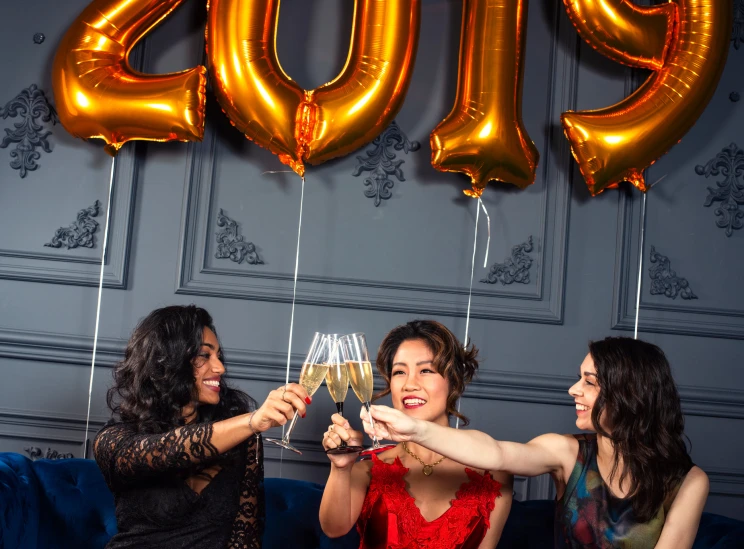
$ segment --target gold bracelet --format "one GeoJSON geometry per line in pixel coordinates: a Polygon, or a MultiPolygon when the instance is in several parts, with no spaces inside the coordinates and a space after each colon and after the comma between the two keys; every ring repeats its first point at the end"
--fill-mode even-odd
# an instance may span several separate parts
{"type": "Polygon", "coordinates": [[[260,436],[260,431],[257,430],[252,424],[252,419],[255,412],[251,412],[249,416],[249,426],[253,432],[255,436],[260,436]]]}

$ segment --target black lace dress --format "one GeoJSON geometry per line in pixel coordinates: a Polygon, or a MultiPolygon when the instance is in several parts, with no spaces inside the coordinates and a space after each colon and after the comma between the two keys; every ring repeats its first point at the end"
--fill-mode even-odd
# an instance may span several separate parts
{"type": "Polygon", "coordinates": [[[97,435],[94,448],[96,460],[115,498],[118,532],[107,544],[107,549],[140,548],[174,549],[187,548],[213,549],[260,548],[264,513],[263,506],[263,459],[260,437],[252,437],[228,452],[219,454],[211,442],[213,427],[212,422],[184,426],[165,433],[153,435],[139,434],[128,424],[117,423],[106,427],[97,435]],[[208,468],[217,472],[198,494],[185,481],[208,468]]]}

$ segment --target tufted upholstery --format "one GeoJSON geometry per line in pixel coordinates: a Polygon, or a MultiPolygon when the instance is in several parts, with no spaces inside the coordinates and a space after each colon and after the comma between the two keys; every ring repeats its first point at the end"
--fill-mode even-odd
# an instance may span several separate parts
{"type": "MultiPolygon", "coordinates": [[[[53,461],[41,460],[34,462],[18,454],[0,453],[0,549],[101,549],[116,530],[113,499],[94,461],[75,459],[53,461]]],[[[293,548],[356,549],[360,539],[354,529],[343,538],[332,540],[323,535],[317,519],[323,486],[298,480],[268,478],[265,482],[266,504],[266,530],[263,547],[267,549],[293,548]]],[[[499,546],[515,549],[552,548],[553,501],[530,501],[525,503],[514,502],[499,546]]],[[[694,549],[731,549],[744,547],[744,522],[704,512],[694,549]]]]}
{"type": "Polygon", "coordinates": [[[82,460],[41,460],[34,462],[18,454],[0,453],[0,549],[86,547],[101,548],[116,531],[116,521],[113,510],[113,499],[94,461],[82,460]]]}

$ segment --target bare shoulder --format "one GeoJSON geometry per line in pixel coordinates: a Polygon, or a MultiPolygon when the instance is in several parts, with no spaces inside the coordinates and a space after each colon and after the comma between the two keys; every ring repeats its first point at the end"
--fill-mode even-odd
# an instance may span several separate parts
{"type": "Polygon", "coordinates": [[[365,492],[371,481],[371,476],[372,460],[366,460],[364,461],[358,461],[353,464],[351,473],[352,481],[355,486],[363,488],[365,492]]]}
{"type": "Polygon", "coordinates": [[[704,493],[707,495],[709,488],[709,479],[706,473],[698,466],[693,466],[687,474],[682,484],[681,490],[690,491],[700,493],[704,493]]]}

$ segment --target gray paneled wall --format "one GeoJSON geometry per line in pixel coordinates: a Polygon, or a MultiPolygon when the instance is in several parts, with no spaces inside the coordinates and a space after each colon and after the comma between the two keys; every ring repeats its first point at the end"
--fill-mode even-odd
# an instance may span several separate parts
{"type": "MultiPolygon", "coordinates": [[[[470,336],[482,352],[481,372],[466,393],[462,408],[476,427],[500,438],[525,441],[543,431],[575,432],[573,403],[567,394],[589,339],[633,332],[638,274],[641,194],[624,188],[590,198],[558,125],[562,110],[605,107],[627,95],[633,76],[580,42],[558,2],[543,0],[530,5],[523,100],[525,125],[541,154],[537,182],[525,191],[492,183],[483,196],[492,221],[488,264],[484,269],[485,223],[480,226],[470,326],[470,336]]],[[[133,325],[153,308],[167,304],[196,302],[214,314],[233,381],[259,399],[284,381],[301,182],[268,153],[237,134],[210,95],[205,140],[198,144],[127,144],[116,161],[97,360],[93,378],[91,434],[109,418],[103,396],[133,325]]],[[[291,377],[296,378],[301,357],[314,331],[365,331],[374,347],[391,327],[415,317],[434,317],[464,336],[475,204],[460,193],[469,183],[464,177],[436,172],[430,165],[429,133],[452,107],[456,85],[461,3],[453,0],[423,0],[421,37],[414,76],[405,105],[377,151],[373,143],[344,158],[307,170],[291,377]],[[385,171],[379,160],[383,151],[402,161],[403,180],[385,171]]],[[[744,292],[739,281],[744,266],[741,193],[744,186],[743,122],[744,62],[742,7],[738,0],[738,25],[722,81],[705,114],[683,141],[649,170],[648,181],[662,180],[648,195],[643,258],[640,333],[667,351],[680,387],[694,459],[711,475],[709,510],[744,519],[744,368],[744,292]]],[[[21,170],[13,165],[13,141],[0,152],[0,451],[82,455],[99,272],[111,161],[99,144],[74,139],[49,116],[41,131],[23,136],[48,142],[50,153],[37,143],[36,169],[21,170]]],[[[0,20],[0,108],[25,92],[47,110],[53,105],[49,76],[56,43],[88,0],[8,2],[0,20]]],[[[344,63],[353,12],[347,0],[288,0],[282,3],[278,48],[284,70],[307,89],[332,79],[344,63]]],[[[203,62],[204,4],[191,1],[169,18],[136,49],[132,61],[148,72],[172,72],[203,62]]],[[[294,437],[302,458],[267,448],[268,474],[324,481],[328,463],[318,444],[334,406],[322,388],[294,437]]],[[[517,479],[518,498],[550,497],[549,479],[517,479]]],[[[25,114],[0,120],[12,133],[25,114]]]]}

